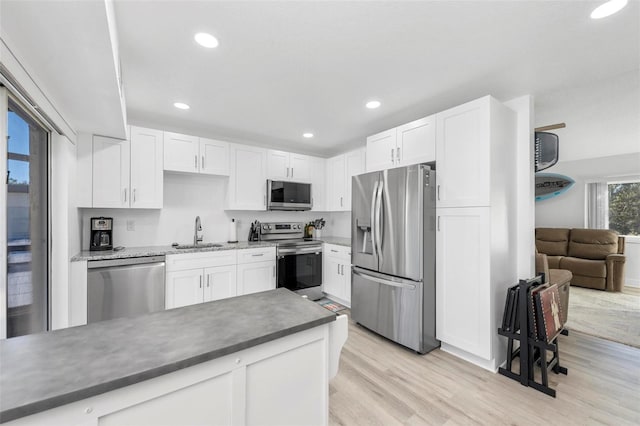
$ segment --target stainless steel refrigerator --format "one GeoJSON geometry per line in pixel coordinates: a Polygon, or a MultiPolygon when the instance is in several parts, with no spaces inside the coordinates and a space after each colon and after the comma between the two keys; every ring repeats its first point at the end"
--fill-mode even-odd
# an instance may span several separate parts
{"type": "Polygon", "coordinates": [[[438,347],[440,343],[435,337],[435,234],[436,230],[435,193],[435,169],[428,165],[414,165],[354,176],[352,183],[352,319],[363,326],[383,336],[420,353],[425,353],[438,347]]]}

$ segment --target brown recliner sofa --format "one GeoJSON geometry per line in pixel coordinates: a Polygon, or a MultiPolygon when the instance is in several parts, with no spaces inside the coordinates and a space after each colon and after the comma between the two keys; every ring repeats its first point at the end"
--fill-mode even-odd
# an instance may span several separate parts
{"type": "Polygon", "coordinates": [[[598,229],[536,228],[535,234],[537,251],[547,255],[549,268],[570,270],[572,274],[571,285],[615,292],[621,291],[624,284],[624,274],[625,258],[624,254],[625,238],[618,235],[616,231],[598,229]]]}

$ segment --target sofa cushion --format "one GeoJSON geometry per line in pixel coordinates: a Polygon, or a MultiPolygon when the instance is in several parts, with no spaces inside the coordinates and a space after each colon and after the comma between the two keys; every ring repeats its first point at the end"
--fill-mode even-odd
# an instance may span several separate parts
{"type": "Polygon", "coordinates": [[[560,256],[566,256],[568,252],[568,246],[570,230],[565,228],[536,228],[535,234],[536,236],[536,247],[539,252],[549,255],[560,256]]]}
{"type": "Polygon", "coordinates": [[[548,264],[549,268],[552,269],[560,269],[560,260],[564,258],[563,256],[547,256],[548,264]]]}
{"type": "Polygon", "coordinates": [[[602,260],[595,260],[583,259],[572,257],[565,257],[560,260],[560,269],[566,269],[572,272],[574,276],[581,276],[599,278],[606,278],[606,263],[602,260]]]}
{"type": "Polygon", "coordinates": [[[570,234],[569,249],[569,256],[586,259],[603,260],[610,254],[614,254],[618,252],[618,235],[615,231],[596,229],[572,229],[570,234]]]}

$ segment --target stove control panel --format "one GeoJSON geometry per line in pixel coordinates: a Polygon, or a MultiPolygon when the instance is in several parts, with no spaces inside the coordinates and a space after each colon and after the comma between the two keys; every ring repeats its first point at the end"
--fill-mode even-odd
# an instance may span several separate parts
{"type": "Polygon", "coordinates": [[[275,222],[271,223],[260,223],[260,240],[277,240],[303,238],[304,236],[304,223],[298,222],[275,222]]]}

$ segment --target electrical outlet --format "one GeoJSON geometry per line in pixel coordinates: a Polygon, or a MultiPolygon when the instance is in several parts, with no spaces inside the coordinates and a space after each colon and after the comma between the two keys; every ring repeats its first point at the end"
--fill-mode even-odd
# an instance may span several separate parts
{"type": "Polygon", "coordinates": [[[135,221],[133,220],[127,220],[126,223],[126,227],[127,231],[135,231],[135,221]]]}

